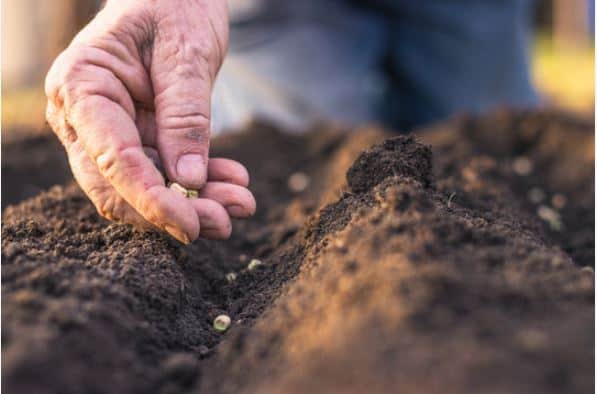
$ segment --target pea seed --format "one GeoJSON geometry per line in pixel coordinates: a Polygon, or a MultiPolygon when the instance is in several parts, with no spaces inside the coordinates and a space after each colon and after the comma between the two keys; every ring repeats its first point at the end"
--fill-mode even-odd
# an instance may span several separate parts
{"type": "Polygon", "coordinates": [[[188,190],[187,191],[187,198],[198,198],[198,192],[199,191],[190,189],[188,190]]]}
{"type": "Polygon", "coordinates": [[[230,283],[234,282],[235,281],[237,277],[236,273],[232,272],[231,272],[227,274],[226,275],[226,280],[230,283]]]}
{"type": "Polygon", "coordinates": [[[221,332],[225,332],[229,327],[231,323],[231,318],[227,315],[222,314],[216,317],[213,322],[213,326],[216,331],[221,332]]]}
{"type": "Polygon", "coordinates": [[[291,191],[295,193],[299,193],[305,190],[308,186],[310,182],[309,176],[302,172],[297,172],[293,174],[288,178],[288,187],[291,191]]]}
{"type": "Polygon", "coordinates": [[[515,173],[521,176],[528,176],[533,170],[533,165],[532,161],[528,158],[523,156],[520,156],[513,161],[512,166],[513,169],[515,173]]]}
{"type": "Polygon", "coordinates": [[[178,192],[184,196],[186,197],[187,195],[187,189],[175,182],[170,182],[168,185],[169,188],[178,192]]]}
{"type": "Polygon", "coordinates": [[[452,202],[452,201],[456,195],[456,193],[454,192],[452,192],[449,197],[447,202],[447,206],[450,210],[452,202]]]}
{"type": "Polygon", "coordinates": [[[544,205],[540,205],[537,210],[537,215],[543,220],[548,223],[551,229],[555,231],[561,231],[563,226],[559,213],[553,209],[544,205]]]}
{"type": "Polygon", "coordinates": [[[197,190],[187,189],[181,185],[175,182],[169,182],[168,185],[169,188],[178,192],[187,198],[198,198],[198,192],[197,190]]]}
{"type": "Polygon", "coordinates": [[[248,270],[251,271],[253,270],[262,264],[262,263],[260,260],[256,259],[252,259],[249,263],[247,267],[248,270]]]}

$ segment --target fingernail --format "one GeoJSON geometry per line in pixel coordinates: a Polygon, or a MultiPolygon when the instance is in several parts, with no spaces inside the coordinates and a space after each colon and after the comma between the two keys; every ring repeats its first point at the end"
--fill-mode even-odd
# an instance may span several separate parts
{"type": "Polygon", "coordinates": [[[199,188],[203,186],[206,180],[206,165],[202,156],[198,154],[187,154],[180,157],[178,160],[176,169],[177,173],[177,181],[185,186],[189,188],[199,188]]]}
{"type": "Polygon", "coordinates": [[[245,210],[242,206],[236,205],[230,205],[226,207],[226,209],[231,216],[234,217],[243,217],[247,216],[246,208],[245,210]]]}
{"type": "Polygon", "coordinates": [[[168,233],[181,242],[185,244],[189,244],[190,240],[187,234],[179,229],[173,226],[165,225],[164,228],[168,233]]]}

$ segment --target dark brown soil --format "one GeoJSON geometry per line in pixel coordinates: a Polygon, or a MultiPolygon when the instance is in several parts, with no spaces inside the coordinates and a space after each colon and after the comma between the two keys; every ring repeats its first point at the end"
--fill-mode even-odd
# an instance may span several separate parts
{"type": "Polygon", "coordinates": [[[143,233],[101,220],[76,186],[59,187],[5,210],[2,232],[2,388],[11,393],[349,393],[380,392],[586,393],[594,391],[594,275],[582,265],[594,264],[594,126],[558,113],[503,112],[480,118],[465,117],[416,133],[416,139],[396,136],[370,126],[350,133],[324,125],[305,137],[283,135],[267,125],[253,124],[245,134],[225,136],[213,142],[215,152],[247,163],[259,208],[255,219],[237,223],[231,241],[198,241],[187,248],[159,234],[143,233]],[[536,211],[557,193],[566,197],[565,207],[554,209],[561,225],[540,219],[536,211]],[[308,188],[298,195],[288,190],[287,179],[298,170],[311,177],[308,188]],[[212,330],[212,320],[220,313],[231,315],[233,327],[224,335],[212,330]],[[530,188],[541,188],[547,200],[535,204],[527,199],[530,188]],[[530,173],[513,172],[521,155],[532,164],[530,173]],[[244,268],[254,256],[264,262],[253,271],[244,268]],[[235,271],[238,276],[231,284],[225,280],[226,273],[235,271]]]}
{"type": "Polygon", "coordinates": [[[1,149],[2,159],[2,211],[8,205],[13,204],[36,195],[52,186],[59,184],[64,184],[72,180],[68,165],[68,161],[58,140],[51,133],[32,132],[24,129],[18,130],[13,129],[2,136],[3,140],[1,149]]]}

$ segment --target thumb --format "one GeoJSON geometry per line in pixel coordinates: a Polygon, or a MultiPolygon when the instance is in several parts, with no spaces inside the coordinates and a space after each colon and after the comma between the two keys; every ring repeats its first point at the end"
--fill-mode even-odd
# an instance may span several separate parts
{"type": "Polygon", "coordinates": [[[151,71],[152,82],[154,87],[157,132],[156,139],[156,146],[168,178],[188,188],[199,189],[206,183],[210,133],[210,98],[213,85],[212,66],[190,41],[174,39],[166,42],[156,43],[151,71]]]}

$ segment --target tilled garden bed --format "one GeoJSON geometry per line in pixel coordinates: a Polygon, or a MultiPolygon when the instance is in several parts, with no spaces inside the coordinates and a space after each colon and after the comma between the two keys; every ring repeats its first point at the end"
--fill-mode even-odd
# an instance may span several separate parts
{"type": "Polygon", "coordinates": [[[259,211],[253,219],[237,223],[230,241],[198,241],[186,247],[161,234],[143,233],[101,219],[76,185],[59,186],[4,210],[2,233],[2,326],[3,389],[11,393],[390,393],[401,392],[442,393],[581,393],[594,391],[594,125],[557,112],[500,112],[483,117],[461,117],[402,137],[372,126],[350,131],[322,124],[303,137],[285,134],[268,125],[255,123],[242,133],[214,139],[213,153],[241,161],[249,168],[259,211]],[[212,328],[215,316],[230,315],[232,326],[223,334],[212,328]],[[251,259],[259,259],[262,264],[248,268],[251,259]]]}

